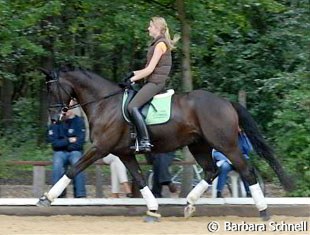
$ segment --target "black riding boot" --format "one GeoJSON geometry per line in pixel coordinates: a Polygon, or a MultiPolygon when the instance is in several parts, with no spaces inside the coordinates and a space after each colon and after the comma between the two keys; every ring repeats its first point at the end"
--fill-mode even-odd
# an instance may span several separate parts
{"type": "Polygon", "coordinates": [[[133,124],[136,126],[138,136],[139,144],[138,149],[139,147],[139,152],[149,152],[151,151],[151,147],[149,135],[144,119],[138,108],[133,108],[132,111],[131,115],[133,124]]]}

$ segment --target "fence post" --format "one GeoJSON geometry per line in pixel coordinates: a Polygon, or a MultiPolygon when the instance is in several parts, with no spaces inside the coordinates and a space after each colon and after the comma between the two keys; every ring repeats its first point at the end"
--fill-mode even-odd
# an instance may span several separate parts
{"type": "Polygon", "coordinates": [[[33,167],[33,193],[34,197],[40,197],[44,193],[45,179],[45,166],[41,166],[35,165],[33,167]]]}
{"type": "MultiPolygon", "coordinates": [[[[193,166],[191,165],[183,165],[183,169],[181,183],[182,181],[181,188],[180,197],[186,198],[186,197],[188,194],[192,189],[193,175],[194,177],[193,166]]],[[[184,158],[185,161],[194,161],[194,159],[190,151],[189,151],[188,147],[184,147],[182,152],[185,157],[184,158]]]]}
{"type": "Polygon", "coordinates": [[[238,184],[239,174],[237,172],[233,171],[232,171],[229,176],[231,180],[231,181],[232,197],[236,198],[241,196],[240,194],[239,196],[238,189],[238,184]]]}

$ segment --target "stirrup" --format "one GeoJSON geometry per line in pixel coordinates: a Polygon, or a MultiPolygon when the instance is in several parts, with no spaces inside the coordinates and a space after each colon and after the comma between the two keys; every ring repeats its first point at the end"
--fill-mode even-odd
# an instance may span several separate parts
{"type": "Polygon", "coordinates": [[[148,141],[150,140],[144,140],[138,141],[138,139],[136,139],[135,145],[131,146],[130,145],[130,149],[135,151],[137,153],[146,153],[151,152],[151,148],[154,146],[148,141]]]}
{"type": "Polygon", "coordinates": [[[154,146],[148,141],[150,140],[141,140],[139,144],[139,147],[140,151],[147,152],[151,152],[151,148],[154,146]]]}
{"type": "Polygon", "coordinates": [[[147,140],[143,140],[141,141],[136,143],[135,150],[135,152],[140,153],[147,153],[151,152],[151,148],[154,146],[147,140]]]}

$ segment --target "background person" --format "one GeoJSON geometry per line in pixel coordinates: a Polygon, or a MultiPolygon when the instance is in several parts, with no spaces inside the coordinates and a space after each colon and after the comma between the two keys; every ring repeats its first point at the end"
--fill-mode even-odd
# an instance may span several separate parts
{"type": "MultiPolygon", "coordinates": [[[[65,114],[64,120],[59,122],[53,122],[49,127],[48,135],[48,139],[52,146],[54,152],[53,155],[52,183],[54,184],[64,175],[65,171],[69,165],[73,165],[82,157],[83,153],[83,147],[85,140],[85,129],[84,120],[80,117],[75,114],[73,110],[68,110],[65,114]]],[[[73,179],[74,193],[74,197],[79,198],[86,197],[85,176],[83,172],[81,172],[73,179]]],[[[70,101],[70,106],[75,104],[75,101],[70,101]]],[[[65,197],[65,192],[59,197],[65,197]]]]}
{"type": "Polygon", "coordinates": [[[121,160],[116,156],[112,154],[109,154],[109,155],[103,158],[103,162],[110,165],[111,179],[111,187],[112,197],[115,198],[119,198],[121,192],[120,185],[122,185],[125,193],[127,197],[132,197],[131,187],[130,186],[128,180],[127,171],[125,166],[121,160]]]}
{"type": "Polygon", "coordinates": [[[172,163],[174,158],[175,158],[175,152],[169,152],[167,153],[149,154],[149,159],[152,165],[153,175],[153,185],[151,190],[155,197],[157,198],[161,198],[162,196],[162,189],[164,185],[168,186],[169,189],[171,193],[175,193],[177,190],[176,186],[171,180],[172,177],[169,168],[172,163]]]}
{"type": "MultiPolygon", "coordinates": [[[[217,186],[216,185],[217,191],[217,198],[219,198],[223,197],[222,195],[222,191],[225,185],[227,180],[227,176],[230,171],[234,170],[234,168],[232,164],[226,156],[222,153],[214,149],[213,148],[212,155],[213,159],[215,160],[220,172],[219,171],[217,186]]],[[[238,143],[239,147],[242,152],[242,153],[247,160],[249,159],[249,154],[253,149],[253,148],[248,138],[244,132],[239,128],[238,139],[238,143]]],[[[243,179],[242,178],[245,188],[247,197],[251,196],[248,183],[243,179]]]]}

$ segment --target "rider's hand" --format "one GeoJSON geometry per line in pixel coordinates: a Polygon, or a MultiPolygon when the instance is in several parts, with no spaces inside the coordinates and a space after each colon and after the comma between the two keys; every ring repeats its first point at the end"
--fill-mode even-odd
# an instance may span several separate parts
{"type": "Polygon", "coordinates": [[[122,82],[118,84],[121,88],[125,89],[130,87],[132,83],[129,78],[127,81],[122,82]]]}
{"type": "Polygon", "coordinates": [[[129,79],[134,76],[134,72],[132,71],[128,73],[127,73],[125,77],[123,78],[123,82],[127,82],[131,80],[129,79]]]}

